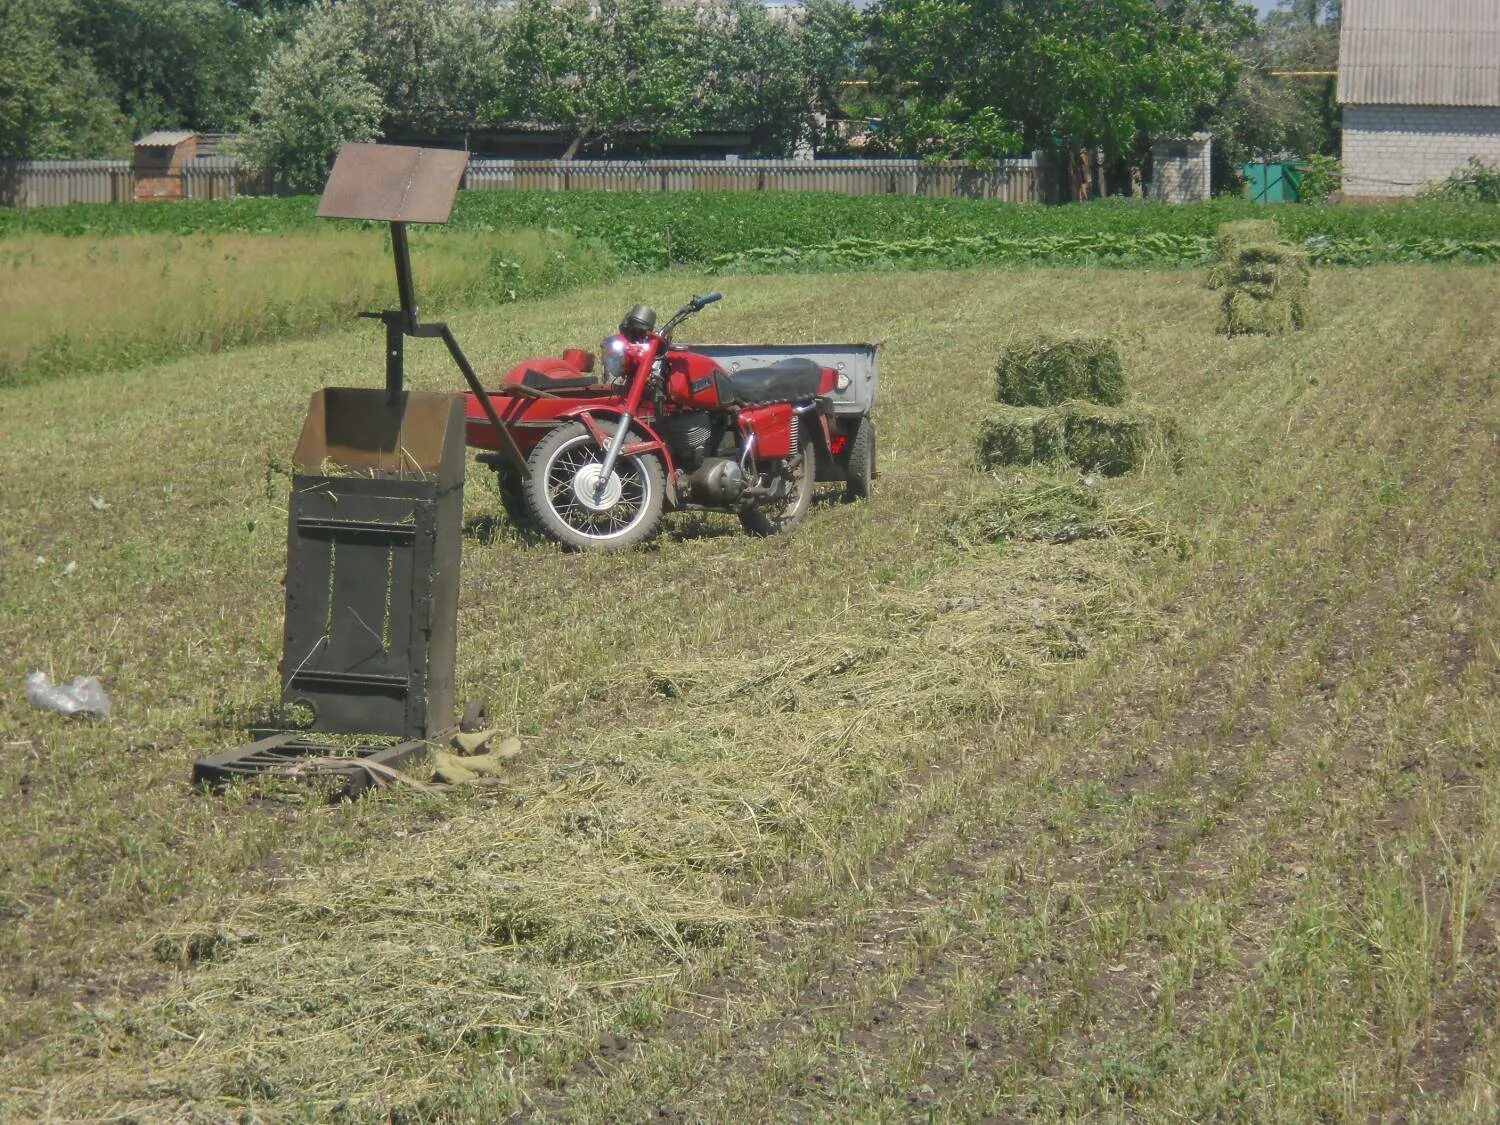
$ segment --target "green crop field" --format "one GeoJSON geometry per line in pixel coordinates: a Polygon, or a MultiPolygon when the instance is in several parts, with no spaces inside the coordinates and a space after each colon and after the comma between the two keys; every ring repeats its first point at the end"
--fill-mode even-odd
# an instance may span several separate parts
{"type": "MultiPolygon", "coordinates": [[[[1289,239],[1306,246],[1320,264],[1368,264],[1396,261],[1500,261],[1500,216],[1493,205],[1430,202],[1393,207],[1259,207],[1234,199],[1178,207],[1123,199],[1060,207],[1022,206],[982,201],[901,197],[854,197],[814,193],[754,193],[494,192],[461,192],[452,222],[455,229],[479,232],[550,228],[603,242],[624,266],[652,271],[673,264],[742,269],[939,267],[1016,263],[1155,265],[1197,264],[1207,258],[1217,226],[1229,220],[1275,216],[1289,239]]],[[[285,232],[316,227],[314,198],[302,197],[156,205],[80,205],[27,212],[0,212],[0,239],[26,233],[94,237],[132,233],[212,234],[285,232]]]]}
{"type": "MultiPolygon", "coordinates": [[[[0,1120],[490,1120],[518,1112],[585,1120],[992,1119],[1494,1120],[1500,1113],[1500,489],[1500,268],[1402,265],[1314,271],[1306,331],[1230,340],[1200,271],[1084,268],[733,277],[692,271],[617,280],[526,303],[431,303],[483,370],[601,337],[637,299],[672,309],[692,291],[724,290],[683,341],[884,340],[880,478],[870,503],[823,505],[791,535],[754,541],[723,521],[677,517],[651,549],[607,557],[570,556],[511,531],[487,473],[470,465],[460,603],[460,696],[482,698],[524,751],[498,785],[387,791],[337,806],[294,787],[205,796],[187,785],[192,760],[242,741],[244,717],[276,696],[290,455],[311,390],[381,383],[377,326],[93,370],[0,391],[0,1120]],[[976,471],[973,445],[1002,339],[1040,329],[1115,337],[1135,400],[1171,410],[1190,437],[1184,461],[1099,483],[1055,467],[976,471]],[[101,677],[115,704],[107,723],[69,722],[26,706],[20,686],[31,671],[101,677]]],[[[448,360],[432,342],[408,351],[416,386],[457,389],[448,360]]]]}

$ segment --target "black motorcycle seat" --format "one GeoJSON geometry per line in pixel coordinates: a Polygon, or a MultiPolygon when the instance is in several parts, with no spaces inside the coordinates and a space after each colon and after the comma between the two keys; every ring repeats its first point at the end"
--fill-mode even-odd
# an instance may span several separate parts
{"type": "Polygon", "coordinates": [[[799,357],[789,357],[767,366],[743,369],[728,375],[719,382],[721,404],[751,406],[780,402],[801,402],[817,396],[822,382],[822,367],[814,361],[799,357]]]}

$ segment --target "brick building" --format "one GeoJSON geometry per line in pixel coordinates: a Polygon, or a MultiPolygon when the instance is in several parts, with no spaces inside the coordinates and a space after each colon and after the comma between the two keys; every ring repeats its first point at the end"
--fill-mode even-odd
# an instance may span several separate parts
{"type": "Polygon", "coordinates": [[[1432,181],[1441,180],[1476,156],[1490,164],[1500,164],[1500,0],[1343,0],[1338,94],[1343,116],[1343,190],[1346,197],[1389,197],[1414,195],[1432,181]]]}

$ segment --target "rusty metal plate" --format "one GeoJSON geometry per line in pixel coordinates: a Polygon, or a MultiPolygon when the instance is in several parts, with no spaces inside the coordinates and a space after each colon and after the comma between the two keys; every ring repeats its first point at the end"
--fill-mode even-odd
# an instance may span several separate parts
{"type": "Polygon", "coordinates": [[[319,203],[318,217],[438,224],[447,223],[469,156],[463,151],[377,144],[347,144],[341,148],[319,203]]]}

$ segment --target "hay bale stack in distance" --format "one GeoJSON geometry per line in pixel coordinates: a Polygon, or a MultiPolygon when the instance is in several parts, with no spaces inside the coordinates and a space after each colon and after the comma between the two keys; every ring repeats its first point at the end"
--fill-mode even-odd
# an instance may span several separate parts
{"type": "Polygon", "coordinates": [[[1242,247],[1252,245],[1278,244],[1281,236],[1278,224],[1272,219],[1258,220],[1244,220],[1221,224],[1217,229],[1214,245],[1214,263],[1209,270],[1208,285],[1210,289],[1221,289],[1230,283],[1234,264],[1242,247]]]}
{"type": "Polygon", "coordinates": [[[1038,333],[1007,342],[1001,349],[996,368],[996,400],[1002,404],[1018,407],[1049,407],[1079,399],[1110,405],[1120,405],[1126,396],[1126,381],[1118,347],[1107,337],[1038,333]]]}
{"type": "Polygon", "coordinates": [[[1223,300],[1223,329],[1229,335],[1263,334],[1274,335],[1304,327],[1306,323],[1310,273],[1307,257],[1303,252],[1274,244],[1251,244],[1238,248],[1228,278],[1228,287],[1223,300]]]}
{"type": "Polygon", "coordinates": [[[1173,416],[1141,407],[1110,407],[1073,400],[1056,408],[991,407],[981,419],[977,450],[981,469],[1030,464],[1069,463],[1084,471],[1114,476],[1141,468],[1149,462],[1162,458],[1175,465],[1181,461],[1182,443],[1178,424],[1173,416]]]}

